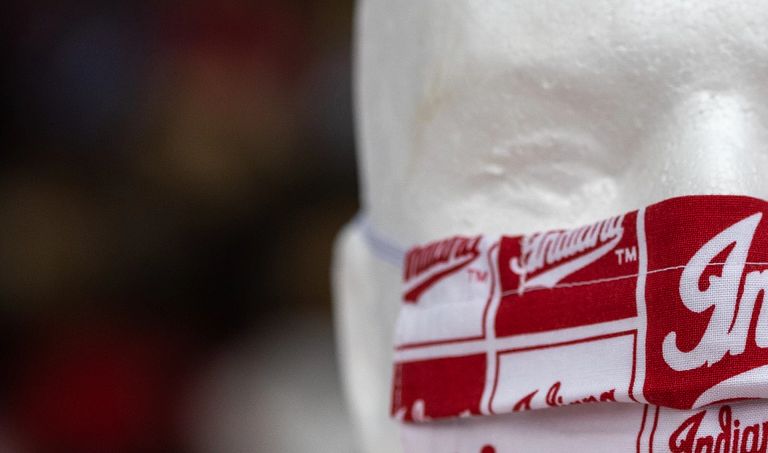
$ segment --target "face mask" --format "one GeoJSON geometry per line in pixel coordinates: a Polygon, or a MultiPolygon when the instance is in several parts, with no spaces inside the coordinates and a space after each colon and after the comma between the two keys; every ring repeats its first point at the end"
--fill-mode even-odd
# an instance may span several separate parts
{"type": "Polygon", "coordinates": [[[403,257],[403,299],[395,334],[392,415],[404,423],[403,435],[406,451],[580,451],[765,452],[768,441],[768,405],[759,399],[768,397],[768,305],[763,299],[768,287],[768,202],[743,196],[690,196],[670,199],[639,210],[570,230],[556,230],[522,236],[459,235],[410,248],[403,257]]]}

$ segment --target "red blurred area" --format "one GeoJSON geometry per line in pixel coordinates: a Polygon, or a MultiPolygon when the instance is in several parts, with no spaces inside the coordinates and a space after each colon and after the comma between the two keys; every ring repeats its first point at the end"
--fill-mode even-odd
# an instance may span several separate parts
{"type": "Polygon", "coordinates": [[[351,1],[273,1],[109,2],[30,0],[9,2],[5,19],[9,45],[7,97],[12,113],[3,138],[4,159],[0,171],[0,451],[13,453],[114,452],[222,453],[248,451],[343,451],[351,448],[351,434],[341,401],[333,350],[328,269],[334,235],[357,209],[350,90],[351,1]],[[282,419],[304,425],[304,435],[289,434],[282,419]]]}
{"type": "Polygon", "coordinates": [[[88,322],[78,326],[54,327],[37,345],[27,352],[13,404],[12,420],[16,420],[18,431],[38,451],[122,452],[145,451],[163,451],[168,435],[173,436],[176,406],[183,396],[183,385],[190,370],[189,357],[177,338],[144,329],[104,324],[96,327],[88,322]]]}

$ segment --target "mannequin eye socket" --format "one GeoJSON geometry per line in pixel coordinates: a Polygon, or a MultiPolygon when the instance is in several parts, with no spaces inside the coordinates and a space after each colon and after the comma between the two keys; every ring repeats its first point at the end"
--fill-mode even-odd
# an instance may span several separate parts
{"type": "Polygon", "coordinates": [[[529,174],[545,180],[560,177],[581,176],[585,171],[587,175],[602,175],[614,173],[616,169],[621,167],[621,162],[615,161],[621,156],[616,153],[611,153],[598,141],[587,135],[568,131],[543,131],[522,136],[492,148],[486,157],[491,164],[504,167],[522,176],[529,174]]]}
{"type": "Polygon", "coordinates": [[[545,200],[555,205],[568,203],[575,198],[613,196],[615,189],[615,181],[622,167],[621,162],[616,162],[620,157],[619,153],[611,154],[598,142],[577,134],[559,134],[549,133],[541,136],[532,135],[494,148],[486,158],[485,168],[474,179],[476,183],[481,183],[482,179],[491,176],[491,184],[505,187],[503,193],[523,204],[528,200],[545,200]]]}
{"type": "Polygon", "coordinates": [[[520,170],[516,176],[518,180],[515,184],[523,191],[537,191],[546,193],[552,196],[567,198],[579,195],[585,192],[592,192],[604,190],[598,188],[609,186],[608,182],[612,180],[611,175],[606,173],[604,169],[583,161],[568,159],[561,159],[530,164],[520,170]]]}

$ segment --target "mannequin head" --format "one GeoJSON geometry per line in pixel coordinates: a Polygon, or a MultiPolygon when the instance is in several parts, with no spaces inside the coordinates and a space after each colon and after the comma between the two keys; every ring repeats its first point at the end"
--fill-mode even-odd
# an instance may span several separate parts
{"type": "MultiPolygon", "coordinates": [[[[764,82],[768,76],[768,4],[759,1],[731,2],[720,0],[677,3],[661,2],[600,1],[562,2],[546,0],[434,1],[368,0],[360,6],[357,28],[357,111],[365,210],[373,227],[404,246],[458,233],[515,234],[585,224],[677,195],[722,193],[768,197],[768,181],[759,170],[768,167],[768,90],[764,82]]],[[[342,243],[338,279],[370,279],[368,300],[352,309],[342,300],[355,290],[340,291],[341,347],[350,387],[369,391],[351,390],[352,408],[381,406],[374,419],[357,413],[365,439],[386,438],[387,416],[391,326],[399,306],[399,270],[370,261],[371,272],[350,271],[352,250],[342,243]],[[358,330],[371,338],[358,337],[344,325],[376,324],[358,330]],[[360,399],[383,399],[371,406],[360,399]],[[355,349],[369,356],[366,360],[355,356],[355,349]]]]}

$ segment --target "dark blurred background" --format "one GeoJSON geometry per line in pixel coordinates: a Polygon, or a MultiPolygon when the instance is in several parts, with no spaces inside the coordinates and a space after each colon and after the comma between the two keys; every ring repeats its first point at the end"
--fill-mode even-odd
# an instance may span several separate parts
{"type": "Polygon", "coordinates": [[[16,453],[83,452],[340,452],[353,450],[336,370],[329,284],[329,264],[333,237],[357,209],[350,94],[351,1],[209,0],[178,2],[15,0],[4,4],[4,97],[11,113],[3,122],[3,160],[0,176],[0,452],[16,453]]]}

